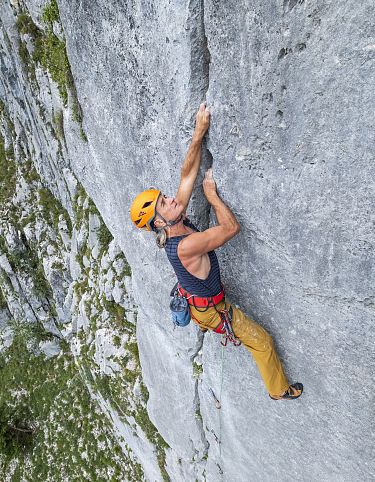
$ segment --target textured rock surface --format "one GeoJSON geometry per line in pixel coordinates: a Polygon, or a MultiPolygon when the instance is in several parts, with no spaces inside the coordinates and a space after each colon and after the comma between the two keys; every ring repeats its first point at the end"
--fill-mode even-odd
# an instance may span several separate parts
{"type": "MultiPolygon", "coordinates": [[[[206,2],[206,30],[211,55],[209,100],[214,112],[209,147],[213,156],[220,192],[237,213],[243,227],[242,232],[221,254],[226,284],[233,298],[273,333],[291,379],[304,381],[306,393],[299,403],[289,407],[269,404],[258,397],[262,392],[253,376],[253,367],[246,369],[245,353],[233,353],[226,358],[235,366],[245,367],[235,376],[227,369],[234,383],[226,383],[227,414],[223,444],[225,474],[231,471],[230,456],[241,458],[232,476],[240,481],[240,474],[253,474],[255,480],[281,478],[285,480],[292,474],[304,480],[331,480],[370,479],[374,473],[372,462],[374,427],[369,411],[374,362],[374,278],[374,215],[373,147],[374,141],[373,83],[375,79],[373,31],[368,20],[372,16],[370,3],[338,5],[296,1],[266,3],[206,2]],[[236,377],[247,382],[236,388],[236,377]]],[[[208,359],[204,364],[212,376],[218,371],[210,350],[203,349],[208,359]]]]}
{"type": "MultiPolygon", "coordinates": [[[[14,10],[7,1],[0,9],[2,26],[2,81],[0,96],[19,123],[15,121],[18,137],[22,138],[19,124],[27,125],[29,151],[56,196],[72,216],[70,197],[74,197],[71,169],[84,186],[132,267],[134,295],[138,304],[137,335],[143,378],[149,390],[148,414],[171,449],[166,454],[166,469],[172,480],[289,480],[290,476],[304,480],[345,481],[374,479],[374,425],[371,417],[370,398],[374,368],[374,236],[373,125],[374,45],[371,1],[328,5],[318,1],[236,2],[232,1],[140,2],[58,0],[68,56],[83,117],[83,127],[88,143],[80,138],[71,100],[64,109],[53,81],[39,72],[38,78],[44,86],[38,94],[31,90],[9,41],[17,45],[14,10]],[[135,232],[127,215],[134,194],[152,184],[173,195],[177,187],[179,170],[192,132],[192,119],[198,104],[205,96],[212,107],[212,123],[203,160],[204,168],[212,162],[220,194],[237,215],[243,228],[239,236],[218,252],[228,296],[265,326],[273,335],[290,378],[305,383],[305,395],[292,404],[269,401],[254,364],[245,348],[226,348],[221,411],[216,410],[209,388],[220,394],[220,343],[213,334],[199,335],[195,327],[172,331],[168,310],[168,293],[175,280],[163,252],[159,252],[150,236],[135,232]],[[64,142],[54,139],[40,113],[40,104],[49,124],[56,109],[63,109],[64,142]],[[204,370],[194,374],[195,364],[202,359],[204,370]]],[[[130,444],[150,481],[159,478],[157,463],[142,435],[138,441],[118,415],[93,389],[105,412],[112,413],[113,427],[130,444]]],[[[71,237],[60,235],[69,252],[67,261],[72,279],[78,279],[82,269],[75,257],[84,243],[78,230],[71,237]]],[[[102,367],[109,353],[107,328],[95,333],[96,361],[104,371],[116,371],[117,361],[102,367]]],[[[88,285],[120,303],[122,290],[108,278],[89,279],[88,285]]],[[[191,215],[203,227],[208,227],[207,208],[199,186],[194,194],[191,215]]],[[[82,257],[83,268],[94,269],[97,250],[93,233],[99,221],[91,215],[88,228],[93,259],[82,257]]],[[[38,25],[45,2],[26,1],[30,14],[38,25]]],[[[81,299],[76,324],[87,333],[90,322],[81,299]]],[[[68,313],[61,308],[59,320],[67,318],[66,337],[71,331],[68,313]]],[[[1,257],[1,268],[7,270],[7,258],[1,257]]]]}

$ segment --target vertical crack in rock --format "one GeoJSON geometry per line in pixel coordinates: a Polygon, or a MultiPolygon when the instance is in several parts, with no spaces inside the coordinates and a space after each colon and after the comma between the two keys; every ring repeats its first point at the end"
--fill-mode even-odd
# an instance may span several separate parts
{"type": "MultiPolygon", "coordinates": [[[[204,0],[190,0],[188,7],[188,19],[187,23],[190,31],[190,46],[191,50],[190,63],[190,94],[189,105],[196,106],[206,99],[209,86],[210,54],[205,30],[204,7],[204,0]]],[[[196,188],[192,200],[192,209],[198,225],[200,229],[207,229],[209,225],[210,207],[205,198],[203,193],[202,182],[202,173],[212,166],[212,156],[207,146],[206,138],[202,145],[201,156],[202,154],[201,171],[197,183],[200,187],[196,188]]],[[[203,421],[200,410],[199,383],[199,378],[198,376],[195,385],[194,407],[196,416],[196,422],[201,434],[201,439],[204,446],[204,452],[202,458],[206,460],[209,448],[209,443],[205,435],[203,421]]],[[[193,366],[199,366],[195,361],[203,348],[204,334],[200,331],[197,332],[197,343],[191,359],[193,366]]]]}
{"type": "MultiPolygon", "coordinates": [[[[202,443],[204,444],[204,452],[202,458],[206,459],[207,457],[210,444],[205,436],[203,421],[200,409],[200,402],[198,385],[199,383],[199,377],[197,377],[195,384],[195,388],[194,405],[196,421],[200,431],[202,443]]],[[[200,353],[203,347],[204,338],[204,334],[199,330],[197,336],[197,342],[195,351],[191,357],[191,361],[194,368],[194,364],[196,359],[200,353]]]]}
{"type": "MultiPolygon", "coordinates": [[[[204,0],[190,0],[188,7],[187,29],[189,30],[190,40],[190,75],[189,84],[190,96],[188,100],[188,109],[195,113],[198,105],[205,100],[209,86],[210,53],[208,49],[207,37],[205,32],[204,13],[204,0]]],[[[191,202],[191,207],[194,214],[196,224],[201,229],[206,229],[209,224],[209,217],[210,207],[205,199],[202,186],[203,174],[212,164],[212,158],[211,154],[207,148],[207,141],[204,139],[201,152],[202,159],[201,168],[191,202]]]]}
{"type": "MultiPolygon", "coordinates": [[[[204,62],[203,70],[206,83],[205,86],[205,93],[204,97],[207,98],[207,94],[209,87],[209,74],[211,58],[210,52],[208,46],[208,42],[205,29],[204,6],[204,0],[201,0],[202,12],[201,10],[202,34],[202,46],[204,62]]],[[[212,167],[213,163],[213,157],[207,145],[207,138],[204,140],[202,156],[203,155],[204,164],[207,168],[212,167]]],[[[204,199],[206,209],[205,210],[205,215],[206,227],[209,227],[209,222],[211,207],[209,203],[204,199]]]]}
{"type": "Polygon", "coordinates": [[[205,33],[204,14],[204,0],[190,0],[188,7],[188,13],[187,28],[190,33],[190,77],[189,81],[190,87],[190,101],[194,103],[198,103],[204,100],[209,87],[209,77],[210,55],[207,43],[207,38],[205,33]]]}

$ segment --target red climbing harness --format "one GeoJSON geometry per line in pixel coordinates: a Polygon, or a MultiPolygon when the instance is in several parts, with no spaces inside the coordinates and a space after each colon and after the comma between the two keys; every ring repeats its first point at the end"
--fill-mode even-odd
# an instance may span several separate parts
{"type": "Polygon", "coordinates": [[[190,294],[185,290],[178,284],[178,290],[181,296],[185,297],[188,301],[188,303],[196,308],[204,308],[204,307],[208,308],[217,304],[223,300],[225,295],[223,287],[219,294],[209,297],[199,297],[195,295],[190,294]]]}
{"type": "MultiPolygon", "coordinates": [[[[178,290],[181,296],[185,297],[190,305],[194,307],[197,311],[201,311],[197,308],[206,308],[200,312],[205,312],[209,307],[214,307],[217,312],[220,316],[220,323],[213,331],[222,335],[221,345],[226,346],[229,340],[235,346],[239,346],[241,342],[235,335],[232,328],[232,317],[233,311],[231,306],[228,311],[226,308],[219,310],[215,306],[225,299],[225,294],[223,286],[219,294],[209,297],[198,297],[189,293],[178,284],[178,290]]],[[[199,322],[191,313],[192,318],[199,322]]]]}

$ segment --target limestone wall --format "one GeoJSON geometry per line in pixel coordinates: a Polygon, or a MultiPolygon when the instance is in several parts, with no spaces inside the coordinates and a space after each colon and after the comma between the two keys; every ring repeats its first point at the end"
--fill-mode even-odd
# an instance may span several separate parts
{"type": "MultiPolygon", "coordinates": [[[[332,2],[292,0],[238,2],[233,0],[147,1],[58,0],[60,21],[52,21],[53,32],[65,43],[70,72],[67,76],[66,98],[50,63],[26,70],[17,48],[20,40],[32,51],[33,37],[16,29],[17,16],[25,9],[39,28],[47,28],[41,16],[47,1],[4,2],[0,8],[2,38],[0,95],[14,121],[28,127],[23,132],[35,166],[69,212],[70,204],[62,178],[69,168],[88,192],[131,267],[133,296],[138,307],[137,337],[143,380],[149,392],[148,415],[167,445],[165,469],[171,480],[273,481],[294,478],[305,481],[371,481],[375,475],[373,459],[374,427],[371,415],[371,396],[374,367],[374,178],[373,174],[374,116],[374,69],[373,2],[332,2]],[[221,358],[219,338],[210,332],[202,336],[194,326],[174,331],[168,313],[169,293],[175,278],[164,254],[156,246],[151,235],[134,231],[129,218],[130,201],[141,190],[153,185],[172,195],[176,192],[180,168],[192,134],[194,114],[204,98],[212,108],[211,126],[203,151],[202,167],[191,206],[190,216],[204,229],[209,225],[208,209],[200,185],[204,170],[212,165],[220,194],[241,222],[241,234],[217,252],[228,296],[272,333],[290,380],[305,383],[303,398],[291,403],[270,401],[253,362],[245,348],[226,348],[224,355],[222,410],[216,410],[209,388],[220,394],[221,358]]],[[[159,465],[147,457],[147,464],[138,453],[139,462],[146,467],[146,477],[153,481],[159,465]]]]}

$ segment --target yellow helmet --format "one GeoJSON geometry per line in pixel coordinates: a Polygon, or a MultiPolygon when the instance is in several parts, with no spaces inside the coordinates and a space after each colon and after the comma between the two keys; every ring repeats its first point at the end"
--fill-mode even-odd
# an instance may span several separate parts
{"type": "Polygon", "coordinates": [[[156,215],[156,204],[159,197],[161,191],[156,189],[148,189],[137,195],[132,204],[130,211],[130,215],[132,220],[137,228],[144,229],[151,231],[153,230],[151,224],[156,215]]]}

